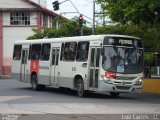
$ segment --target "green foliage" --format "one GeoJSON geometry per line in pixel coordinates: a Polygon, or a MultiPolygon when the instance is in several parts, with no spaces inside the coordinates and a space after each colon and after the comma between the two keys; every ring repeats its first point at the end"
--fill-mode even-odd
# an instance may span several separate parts
{"type": "MultiPolygon", "coordinates": [[[[38,30],[34,29],[33,30],[35,34],[31,36],[30,36],[26,39],[43,39],[44,37],[51,38],[65,37],[78,36],[80,35],[80,28],[77,21],[79,20],[76,20],[80,18],[77,17],[73,18],[73,19],[69,21],[68,19],[68,21],[62,20],[57,19],[59,18],[55,18],[54,21],[57,21],[58,20],[61,25],[61,27],[57,29],[55,28],[44,28],[40,33],[38,30]]],[[[85,26],[83,26],[84,35],[90,35],[92,33],[91,28],[89,28],[85,26]]]]}
{"type": "Polygon", "coordinates": [[[50,38],[63,37],[77,36],[79,33],[79,28],[76,22],[72,21],[67,21],[69,22],[65,22],[63,26],[58,29],[56,29],[54,28],[48,31],[48,36],[46,37],[50,38]]]}
{"type": "Polygon", "coordinates": [[[35,39],[40,39],[44,38],[44,33],[40,32],[36,29],[32,29],[32,30],[35,34],[31,36],[30,36],[26,39],[30,40],[35,39]]]}
{"type": "Polygon", "coordinates": [[[115,22],[118,23],[125,25],[128,24],[133,24],[138,25],[142,24],[146,26],[150,26],[154,25],[158,23],[159,25],[160,21],[160,0],[97,0],[97,2],[101,5],[103,10],[105,10],[107,17],[108,15],[110,19],[115,22]]]}
{"type": "Polygon", "coordinates": [[[77,36],[79,35],[79,27],[77,23],[73,21],[63,21],[63,25],[62,23],[61,26],[59,29],[53,28],[48,29],[44,29],[40,32],[37,30],[33,29],[33,31],[36,33],[33,35],[28,37],[28,39],[41,39],[45,37],[50,38],[64,37],[77,36]]]}
{"type": "Polygon", "coordinates": [[[150,52],[144,52],[144,60],[149,63],[151,63],[154,59],[154,54],[150,52]]]}

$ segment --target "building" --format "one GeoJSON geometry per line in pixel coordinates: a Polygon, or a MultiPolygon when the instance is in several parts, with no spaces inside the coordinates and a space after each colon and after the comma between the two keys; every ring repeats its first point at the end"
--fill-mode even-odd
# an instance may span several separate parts
{"type": "MultiPolygon", "coordinates": [[[[32,30],[33,28],[37,28],[38,30],[42,30],[43,27],[51,27],[55,26],[55,28],[58,24],[58,21],[54,21],[54,17],[58,17],[57,16],[63,19],[66,19],[49,10],[45,7],[41,5],[40,5],[37,3],[41,0],[36,0],[33,2],[34,0],[0,0],[0,75],[11,75],[12,54],[13,49],[13,45],[14,41],[18,40],[22,40],[27,38],[28,36],[33,35],[33,31],[32,30]]],[[[42,0],[44,2],[45,4],[45,0],[42,0]]]]}

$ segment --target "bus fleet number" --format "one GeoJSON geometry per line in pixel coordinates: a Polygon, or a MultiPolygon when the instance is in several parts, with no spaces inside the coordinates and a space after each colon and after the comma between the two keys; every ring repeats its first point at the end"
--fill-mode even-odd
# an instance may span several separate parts
{"type": "Polygon", "coordinates": [[[76,71],[76,67],[72,67],[72,71],[76,71]]]}

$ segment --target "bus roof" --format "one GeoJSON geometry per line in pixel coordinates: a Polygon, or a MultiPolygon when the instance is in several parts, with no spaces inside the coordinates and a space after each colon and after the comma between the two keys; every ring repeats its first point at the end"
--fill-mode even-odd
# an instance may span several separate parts
{"type": "Polygon", "coordinates": [[[15,42],[15,44],[30,44],[45,43],[49,43],[56,42],[54,43],[63,42],[69,42],[74,41],[72,42],[76,41],[74,42],[79,41],[84,41],[93,40],[91,41],[101,40],[105,38],[103,37],[124,37],[136,39],[140,39],[141,38],[131,36],[123,35],[107,34],[105,35],[97,35],[81,36],[69,37],[53,38],[36,39],[30,40],[20,40],[15,42]]]}

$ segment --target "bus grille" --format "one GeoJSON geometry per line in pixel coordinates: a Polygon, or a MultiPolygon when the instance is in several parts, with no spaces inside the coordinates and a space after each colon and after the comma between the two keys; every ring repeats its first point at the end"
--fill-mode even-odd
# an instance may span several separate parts
{"type": "Polygon", "coordinates": [[[127,82],[125,81],[124,83],[120,81],[116,81],[113,83],[118,84],[122,84],[122,83],[126,85],[127,83],[127,85],[131,85],[133,83],[131,82],[127,82]]]}
{"type": "Polygon", "coordinates": [[[126,90],[128,90],[132,87],[124,86],[116,86],[117,89],[126,90]]]}
{"type": "Polygon", "coordinates": [[[126,77],[118,76],[117,75],[116,80],[132,80],[136,78],[137,77],[126,77]]]}

